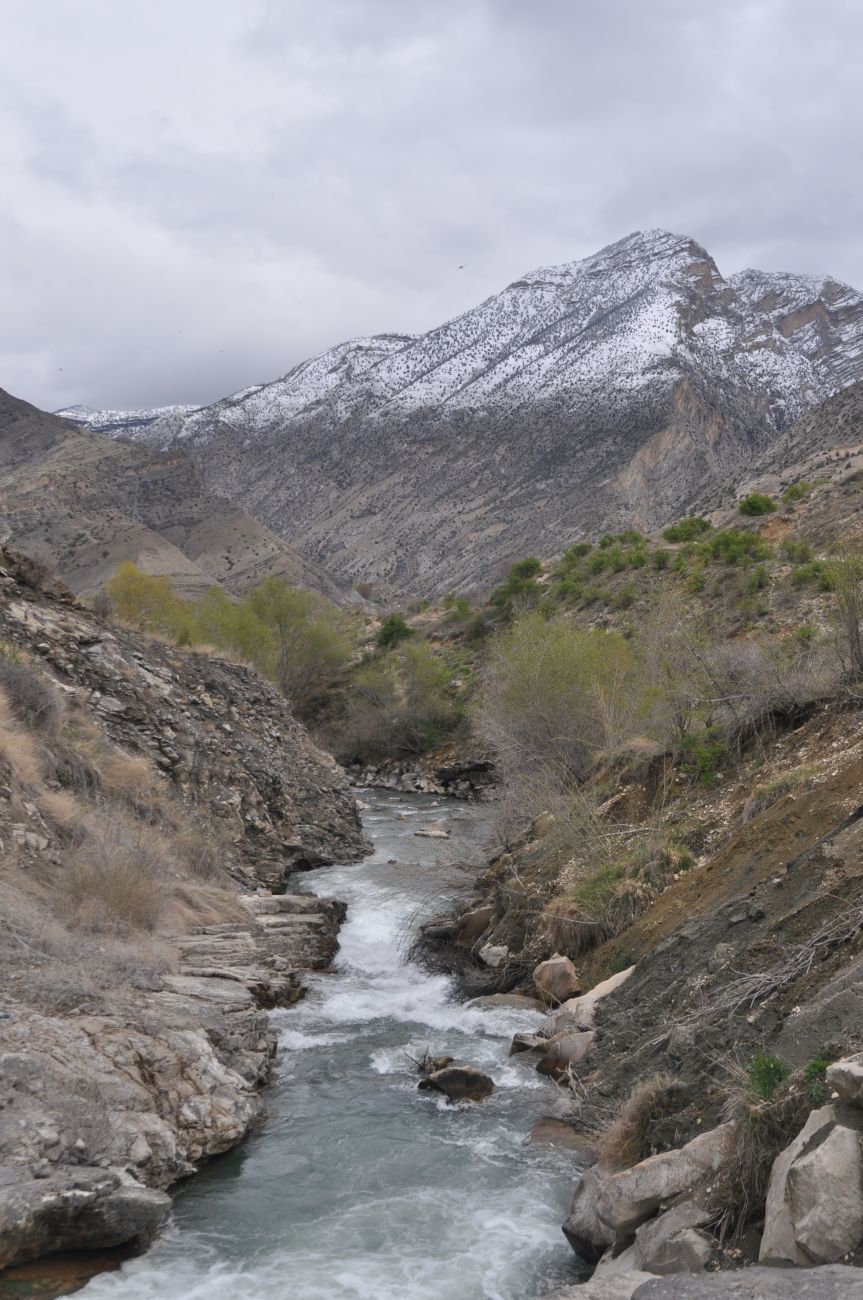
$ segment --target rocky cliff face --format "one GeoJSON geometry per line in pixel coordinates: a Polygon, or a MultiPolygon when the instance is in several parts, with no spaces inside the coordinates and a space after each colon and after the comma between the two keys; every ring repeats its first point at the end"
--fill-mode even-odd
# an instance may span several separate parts
{"type": "MultiPolygon", "coordinates": [[[[282,378],[189,413],[124,415],[122,432],[155,446],[185,448],[203,456],[209,483],[313,558],[349,578],[425,594],[494,580],[496,569],[527,553],[554,554],[581,536],[628,523],[651,529],[682,513],[714,483],[734,477],[787,426],[832,393],[862,376],[863,297],[835,280],[749,271],[724,279],[706,250],[685,237],[652,230],[629,236],[584,261],[536,270],[455,320],[420,337],[389,335],[351,341],[299,366],[282,378]]],[[[118,413],[92,416],[92,426],[114,431],[118,413]]]]}
{"type": "Polygon", "coordinates": [[[352,598],[349,588],[301,556],[284,541],[207,487],[200,471],[180,449],[164,453],[145,447],[134,447],[45,413],[0,391],[0,538],[43,561],[79,594],[95,594],[125,559],[135,563],[148,572],[170,576],[179,595],[197,597],[216,582],[238,595],[268,576],[279,576],[296,585],[314,588],[340,604],[352,598]]]}
{"type": "Polygon", "coordinates": [[[343,773],[333,759],[314,746],[281,695],[248,667],[206,655],[189,653],[104,623],[70,599],[47,593],[33,567],[0,548],[0,638],[12,646],[34,647],[46,666],[71,693],[91,706],[107,736],[126,750],[144,755],[165,773],[180,796],[193,804],[202,804],[226,826],[255,882],[279,889],[288,871],[359,858],[366,849],[357,807],[343,773]]]}
{"type": "Polygon", "coordinates": [[[258,1089],[268,1079],[276,1044],[263,1009],[288,1005],[302,995],[302,972],[329,965],[346,908],[336,900],[286,891],[286,872],[322,863],[357,859],[366,849],[356,804],[337,765],[313,746],[279,695],[244,667],[176,650],[101,622],[26,559],[0,547],[0,960],[4,973],[0,1002],[0,1268],[64,1248],[105,1247],[145,1238],[158,1228],[171,1204],[165,1189],[244,1137],[263,1113],[258,1089]],[[138,917],[133,908],[141,880],[165,898],[157,917],[138,917]],[[93,883],[88,912],[81,912],[74,887],[84,871],[93,883]]]}

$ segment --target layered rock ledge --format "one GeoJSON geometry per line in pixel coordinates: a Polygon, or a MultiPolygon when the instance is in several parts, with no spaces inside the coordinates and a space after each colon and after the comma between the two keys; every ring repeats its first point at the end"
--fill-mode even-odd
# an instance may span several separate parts
{"type": "Polygon", "coordinates": [[[346,907],[335,900],[295,894],[243,897],[249,921],[206,928],[177,940],[178,973],[160,977],[157,988],[125,989],[108,996],[103,1010],[50,1016],[8,1002],[0,1014],[0,1267],[5,1268],[62,1248],[104,1248],[151,1237],[171,1208],[167,1189],[208,1160],[238,1144],[262,1116],[261,1087],[269,1078],[277,1040],[263,1008],[288,1005],[303,994],[298,972],[329,965],[346,907]]]}

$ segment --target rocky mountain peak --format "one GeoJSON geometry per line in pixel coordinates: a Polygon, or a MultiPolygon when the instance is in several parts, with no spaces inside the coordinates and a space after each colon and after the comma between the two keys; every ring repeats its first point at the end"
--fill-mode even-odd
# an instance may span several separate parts
{"type": "Polygon", "coordinates": [[[383,335],[351,340],[296,366],[283,377],[191,413],[141,422],[134,436],[164,448],[180,443],[199,455],[211,484],[314,560],[351,579],[424,595],[493,580],[505,564],[528,552],[552,554],[584,535],[618,526],[658,527],[740,469],[805,412],[863,374],[863,296],[834,279],[751,270],[724,278],[708,251],[690,237],[663,230],[636,231],[582,260],[535,269],[468,311],[421,336],[383,335]]]}

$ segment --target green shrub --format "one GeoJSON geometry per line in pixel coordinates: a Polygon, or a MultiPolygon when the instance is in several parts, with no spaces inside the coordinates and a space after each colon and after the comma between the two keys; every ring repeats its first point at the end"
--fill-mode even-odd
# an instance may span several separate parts
{"type": "Polygon", "coordinates": [[[470,618],[472,612],[470,602],[464,597],[453,598],[448,607],[447,622],[462,622],[470,618]]]}
{"type": "Polygon", "coordinates": [[[670,554],[667,550],[661,549],[655,549],[651,555],[651,561],[654,568],[661,571],[668,568],[670,558],[670,554]]]}
{"type": "Polygon", "coordinates": [[[490,599],[493,606],[501,610],[511,609],[515,606],[526,608],[536,605],[542,597],[543,591],[536,579],[542,572],[541,562],[536,557],[528,557],[511,565],[506,581],[493,591],[490,599]]]}
{"type": "Polygon", "coordinates": [[[770,583],[770,576],[767,569],[763,564],[759,564],[752,572],[748,574],[745,580],[743,589],[745,594],[750,595],[768,588],[770,583]]]}
{"type": "Polygon", "coordinates": [[[566,550],[561,557],[560,568],[564,568],[580,560],[592,550],[592,544],[589,542],[580,542],[575,544],[566,550]]]}
{"type": "Polygon", "coordinates": [[[782,557],[795,565],[805,564],[811,561],[813,552],[811,544],[805,540],[786,539],[781,545],[780,550],[782,557]]]}
{"type": "Polygon", "coordinates": [[[782,501],[787,504],[795,502],[805,497],[812,489],[813,485],[805,480],[801,480],[785,489],[781,497],[782,501]]]}
{"type": "Polygon", "coordinates": [[[752,1059],[747,1071],[749,1087],[756,1098],[769,1102],[777,1088],[791,1075],[791,1066],[776,1055],[760,1053],[752,1059]]]}
{"type": "Polygon", "coordinates": [[[703,732],[686,734],[680,742],[681,756],[681,764],[684,770],[695,776],[700,783],[708,786],[713,784],[718,772],[728,755],[728,742],[716,728],[707,728],[703,732]]]}
{"type": "Polygon", "coordinates": [[[710,531],[712,527],[708,520],[700,516],[693,516],[684,518],[663,530],[662,537],[669,542],[676,543],[694,541],[710,531]]]}
{"type": "Polygon", "coordinates": [[[790,576],[790,580],[793,586],[799,588],[811,584],[817,586],[819,590],[826,592],[833,591],[835,587],[835,579],[830,567],[827,563],[819,560],[815,560],[802,564],[793,570],[790,576]]]}
{"type": "Polygon", "coordinates": [[[717,533],[710,539],[700,546],[699,551],[704,558],[721,561],[729,565],[738,565],[767,560],[771,555],[771,547],[758,533],[743,529],[732,528],[717,533]]]}
{"type": "Polygon", "coordinates": [[[406,623],[402,615],[393,612],[381,624],[376,634],[375,640],[377,645],[380,649],[390,649],[397,646],[414,635],[413,629],[406,623]]]}
{"type": "Polygon", "coordinates": [[[773,499],[765,494],[757,492],[749,494],[740,501],[738,508],[741,514],[750,517],[759,517],[773,512],[778,508],[773,499]]]}
{"type": "Polygon", "coordinates": [[[821,1106],[828,1100],[829,1092],[826,1081],[826,1071],[833,1062],[833,1056],[820,1056],[809,1061],[804,1068],[803,1075],[809,1098],[814,1106],[821,1106]]]}

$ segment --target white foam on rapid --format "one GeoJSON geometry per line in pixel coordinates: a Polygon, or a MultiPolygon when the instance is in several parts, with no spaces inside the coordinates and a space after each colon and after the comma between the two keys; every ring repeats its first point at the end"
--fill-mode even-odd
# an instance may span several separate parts
{"type": "Polygon", "coordinates": [[[428,974],[405,958],[415,910],[460,879],[467,886],[475,871],[458,871],[454,863],[476,840],[475,823],[457,807],[448,842],[413,837],[418,820],[437,820],[453,807],[446,802],[367,792],[366,824],[376,843],[376,853],[362,864],[310,872],[298,884],[345,899],[349,908],[333,973],[310,976],[306,1000],[272,1016],[282,1044],[275,1082],[268,1095],[271,1119],[263,1134],[192,1182],[175,1207],[174,1225],[146,1255],[92,1281],[81,1295],[90,1300],[526,1300],[574,1278],[574,1259],[559,1230],[577,1174],[571,1154],[525,1145],[525,1136],[537,1117],[554,1109],[558,1092],[523,1059],[507,1057],[511,1035],[537,1026],[539,1014],[510,1008],[474,1008],[456,1001],[449,978],[428,974]],[[427,1050],[475,1064],[493,1076],[498,1090],[481,1105],[448,1106],[441,1096],[418,1091],[414,1061],[427,1050]]]}

